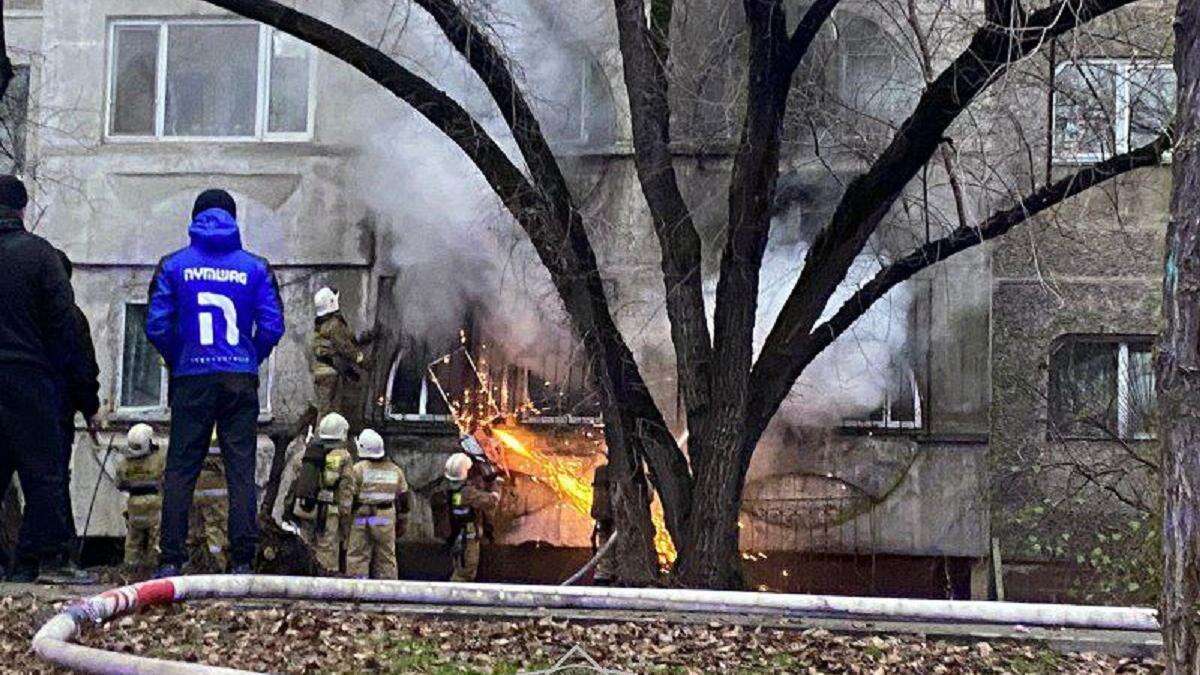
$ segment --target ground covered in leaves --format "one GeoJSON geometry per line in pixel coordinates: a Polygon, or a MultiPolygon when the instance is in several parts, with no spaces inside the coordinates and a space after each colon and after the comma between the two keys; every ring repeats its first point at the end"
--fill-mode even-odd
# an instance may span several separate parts
{"type": "MultiPolygon", "coordinates": [[[[584,623],[562,620],[440,620],[409,615],[343,610],[297,604],[267,610],[217,602],[154,610],[86,631],[82,643],[114,651],[262,671],[289,673],[458,673],[463,672],[512,673],[549,667],[577,645],[607,668],[633,672],[968,673],[1160,673],[1154,663],[1089,654],[1062,655],[1031,644],[934,641],[915,636],[840,636],[817,630],[801,632],[710,624],[624,623],[584,623]]],[[[0,598],[0,672],[53,672],[29,652],[29,641],[36,628],[57,609],[54,604],[29,598],[0,598]]]]}

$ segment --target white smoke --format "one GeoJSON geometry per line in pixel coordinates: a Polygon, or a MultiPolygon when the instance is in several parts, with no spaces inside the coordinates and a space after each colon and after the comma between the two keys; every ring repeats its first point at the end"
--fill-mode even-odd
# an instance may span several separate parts
{"type": "MultiPolygon", "coordinates": [[[[399,273],[398,301],[403,313],[403,333],[435,343],[453,344],[468,312],[482,309],[493,336],[518,363],[539,358],[549,345],[562,345],[568,326],[547,274],[526,238],[464,153],[417,113],[377,90],[364,99],[347,105],[364,126],[356,131],[362,149],[355,163],[353,181],[363,202],[383,220],[392,238],[386,251],[399,273]]],[[[882,405],[895,380],[891,365],[904,357],[912,295],[902,286],[882,300],[810,365],[781,409],[779,421],[794,425],[823,426],[871,413],[882,405]]],[[[585,3],[554,3],[552,7],[540,0],[478,2],[469,9],[488,21],[495,41],[502,45],[542,120],[551,119],[567,106],[555,84],[578,76],[580,48],[599,55],[616,43],[611,15],[585,3]]],[[[393,21],[403,29],[392,30],[382,44],[408,66],[456,99],[478,120],[520,168],[524,165],[495,105],[482,84],[428,16],[412,6],[393,21]]],[[[764,261],[755,334],[755,350],[760,348],[804,264],[804,246],[772,245],[764,261]]],[[[622,322],[629,340],[647,374],[661,370],[661,361],[672,359],[660,281],[646,297],[644,320],[622,322]],[[650,296],[659,296],[658,309],[651,308],[650,296]]],[[[860,256],[826,310],[831,313],[880,267],[875,256],[860,256]]],[[[715,280],[706,286],[709,313],[714,307],[715,280]]]]}

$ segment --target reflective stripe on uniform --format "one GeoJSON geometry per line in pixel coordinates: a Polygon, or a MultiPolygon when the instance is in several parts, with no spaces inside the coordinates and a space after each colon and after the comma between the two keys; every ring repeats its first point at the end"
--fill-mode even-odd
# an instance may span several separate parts
{"type": "Polygon", "coordinates": [[[127,515],[127,521],[129,525],[146,526],[153,525],[158,522],[158,518],[150,515],[127,515]]]}
{"type": "Polygon", "coordinates": [[[199,490],[195,492],[195,496],[200,497],[226,497],[228,493],[227,489],[221,488],[216,488],[210,489],[199,490]]]}
{"type": "Polygon", "coordinates": [[[358,501],[363,504],[368,505],[375,505],[390,504],[394,501],[396,496],[394,492],[367,492],[359,495],[358,501]]]}
{"type": "Polygon", "coordinates": [[[396,485],[399,481],[399,472],[393,469],[374,469],[368,468],[363,471],[363,483],[379,483],[391,485],[396,485]]]}
{"type": "Polygon", "coordinates": [[[356,517],[354,521],[356,525],[365,526],[390,525],[392,522],[392,517],[375,515],[376,516],[364,516],[356,517]]]}

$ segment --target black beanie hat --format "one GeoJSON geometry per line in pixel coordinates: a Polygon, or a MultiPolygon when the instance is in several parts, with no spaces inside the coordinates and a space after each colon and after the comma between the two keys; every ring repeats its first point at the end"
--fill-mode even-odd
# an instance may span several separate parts
{"type": "Polygon", "coordinates": [[[212,208],[219,208],[224,210],[235,218],[237,216],[235,200],[229,193],[221,189],[210,189],[201,193],[197,198],[195,202],[192,214],[193,219],[201,213],[212,208]]]}
{"type": "Polygon", "coordinates": [[[28,203],[28,194],[25,186],[21,180],[13,175],[4,175],[0,177],[0,206],[6,207],[15,211],[19,211],[25,208],[28,203]]]}

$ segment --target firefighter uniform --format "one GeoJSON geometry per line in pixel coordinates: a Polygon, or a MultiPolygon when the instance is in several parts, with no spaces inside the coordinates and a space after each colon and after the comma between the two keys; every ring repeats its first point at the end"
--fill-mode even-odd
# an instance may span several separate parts
{"type": "Polygon", "coordinates": [[[498,506],[500,498],[496,480],[486,480],[475,463],[466,453],[457,453],[447,461],[445,476],[447,487],[433,495],[433,506],[438,533],[444,537],[451,553],[453,570],[450,581],[471,582],[476,579],[480,560],[481,539],[485,533],[488,513],[498,506]]]}
{"type": "Polygon", "coordinates": [[[349,531],[346,560],[346,575],[357,578],[398,579],[398,566],[396,552],[396,541],[400,523],[406,512],[408,487],[403,471],[389,459],[382,457],[377,459],[362,459],[352,467],[344,494],[348,498],[341,506],[353,519],[349,531]]]}
{"type": "Polygon", "coordinates": [[[204,460],[196,485],[193,498],[194,510],[197,518],[196,537],[201,537],[210,557],[220,570],[224,570],[227,565],[228,538],[227,534],[228,512],[228,492],[224,467],[219,447],[212,446],[204,460]]]}
{"type": "Polygon", "coordinates": [[[125,541],[124,564],[131,566],[147,566],[155,564],[158,554],[158,544],[161,502],[161,485],[165,462],[164,455],[152,445],[152,432],[146,427],[146,442],[148,454],[142,454],[143,450],[135,447],[135,438],[140,430],[132,430],[128,453],[119,463],[116,470],[117,488],[128,495],[125,514],[127,532],[125,541]]]}
{"type": "Polygon", "coordinates": [[[363,377],[365,356],[363,347],[370,342],[371,335],[357,337],[338,308],[337,295],[326,287],[317,293],[317,315],[315,328],[310,339],[310,348],[312,355],[312,372],[318,420],[335,411],[344,412],[350,409],[348,397],[355,384],[363,377]]]}
{"type": "Polygon", "coordinates": [[[348,425],[344,417],[334,412],[322,418],[318,426],[318,438],[311,442],[299,459],[295,479],[284,502],[288,504],[288,519],[298,527],[300,534],[310,549],[319,568],[318,574],[337,575],[340,569],[340,550],[344,535],[349,533],[349,515],[341,513],[340,504],[349,500],[350,474],[354,460],[346,447],[347,443],[348,425]]]}
{"type": "MultiPolygon", "coordinates": [[[[591,515],[595,522],[593,537],[593,548],[597,549],[605,544],[614,533],[614,519],[611,506],[607,463],[596,467],[593,479],[593,499],[591,509],[591,515]]],[[[610,585],[616,577],[616,555],[611,551],[597,562],[594,574],[594,583],[598,585],[610,585]]]]}

